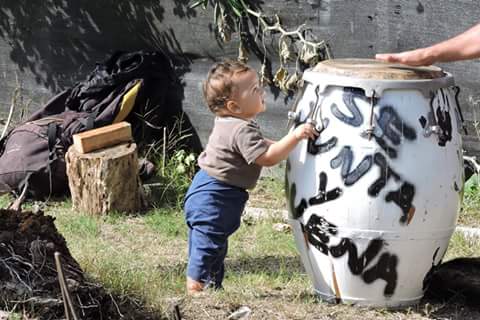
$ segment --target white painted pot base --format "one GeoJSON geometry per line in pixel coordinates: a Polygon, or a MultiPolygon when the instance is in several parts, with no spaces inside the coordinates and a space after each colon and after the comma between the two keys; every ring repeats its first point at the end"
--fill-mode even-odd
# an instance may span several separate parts
{"type": "Polygon", "coordinates": [[[423,295],[412,299],[403,300],[399,300],[394,302],[390,305],[387,301],[382,300],[378,301],[369,300],[357,298],[345,297],[347,298],[342,297],[338,300],[337,297],[330,294],[326,294],[314,289],[315,294],[319,296],[319,298],[328,303],[335,304],[347,304],[355,306],[368,307],[377,308],[400,309],[418,304],[423,297],[423,295]],[[340,300],[340,302],[336,301],[340,300]]]}
{"type": "Polygon", "coordinates": [[[305,77],[305,87],[291,118],[295,126],[310,121],[322,132],[316,141],[301,141],[289,155],[286,172],[286,187],[292,228],[301,259],[317,293],[327,301],[336,301],[338,296],[342,302],[377,307],[399,308],[417,303],[421,298],[431,273],[442,260],[455,227],[462,199],[463,179],[462,128],[452,75],[431,82],[424,80],[419,82],[367,81],[345,77],[325,77],[308,71],[305,77]],[[373,99],[365,92],[372,89],[381,95],[373,99]],[[347,83],[354,87],[342,87],[340,83],[347,83]]]}

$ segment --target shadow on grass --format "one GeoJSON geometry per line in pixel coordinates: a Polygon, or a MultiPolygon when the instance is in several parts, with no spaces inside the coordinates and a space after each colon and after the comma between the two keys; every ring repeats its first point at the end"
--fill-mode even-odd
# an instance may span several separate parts
{"type": "MultiPolygon", "coordinates": [[[[277,276],[281,275],[287,279],[289,279],[305,273],[305,271],[299,259],[295,257],[269,256],[264,256],[260,257],[248,257],[239,259],[235,258],[227,258],[225,262],[227,273],[231,273],[242,274],[246,273],[257,274],[264,274],[270,276],[277,276]]],[[[177,263],[179,264],[162,265],[158,265],[156,269],[163,273],[173,273],[177,274],[187,269],[186,268],[186,263],[177,263]]]]}
{"type": "Polygon", "coordinates": [[[296,277],[300,274],[304,274],[305,271],[299,257],[272,256],[251,257],[239,258],[226,258],[226,266],[227,272],[244,273],[258,273],[270,276],[280,276],[290,279],[296,277]]]}
{"type": "MultiPolygon", "coordinates": [[[[431,278],[432,283],[426,293],[425,297],[418,305],[408,308],[391,310],[391,312],[400,312],[407,316],[414,312],[431,319],[480,319],[480,309],[478,303],[480,296],[480,258],[461,258],[452,260],[437,267],[431,278]]],[[[299,258],[294,257],[268,256],[261,257],[227,258],[226,263],[227,273],[240,274],[261,274],[273,277],[281,277],[287,280],[305,273],[299,258]]],[[[306,288],[300,292],[290,293],[296,300],[305,303],[323,303],[310,287],[306,288]]],[[[180,274],[185,272],[186,266],[185,262],[173,265],[158,266],[160,272],[180,274]]],[[[287,297],[284,292],[272,291],[264,294],[275,299],[277,295],[283,299],[287,297]]],[[[325,303],[325,305],[334,308],[335,304],[325,303]]]]}
{"type": "Polygon", "coordinates": [[[431,314],[437,317],[453,316],[458,319],[480,319],[480,258],[475,257],[473,258],[459,258],[451,260],[436,267],[431,277],[429,286],[421,303],[441,304],[444,306],[431,314]]]}

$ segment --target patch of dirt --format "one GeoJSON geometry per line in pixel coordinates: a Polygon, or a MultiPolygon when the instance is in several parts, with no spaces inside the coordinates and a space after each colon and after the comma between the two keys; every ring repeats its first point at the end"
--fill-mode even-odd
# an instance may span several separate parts
{"type": "Polygon", "coordinates": [[[360,319],[379,320],[409,320],[448,319],[469,320],[480,319],[480,311],[465,306],[461,301],[452,301],[448,303],[442,303],[424,300],[417,306],[401,310],[392,310],[376,309],[346,305],[339,305],[322,302],[312,294],[305,292],[301,296],[295,295],[290,295],[282,290],[266,292],[258,292],[256,296],[248,300],[239,301],[235,298],[226,299],[210,292],[206,292],[194,297],[187,297],[178,305],[183,320],[189,320],[226,319],[231,314],[243,306],[251,308],[251,314],[247,319],[324,320],[356,320],[360,319]]]}
{"type": "Polygon", "coordinates": [[[7,310],[27,310],[30,315],[45,319],[59,319],[64,318],[64,309],[54,257],[56,251],[61,253],[63,271],[67,284],[77,314],[82,320],[93,319],[120,319],[123,314],[123,319],[156,319],[160,318],[141,309],[140,305],[130,299],[115,297],[98,285],[88,281],[76,260],[71,256],[65,240],[55,227],[53,217],[44,215],[41,211],[34,213],[0,209],[0,297],[2,298],[0,308],[7,310]]]}
{"type": "Polygon", "coordinates": [[[253,190],[249,191],[249,199],[246,206],[254,207],[274,209],[282,210],[286,209],[286,202],[285,193],[282,187],[275,185],[279,182],[272,182],[275,180],[264,177],[260,179],[257,185],[253,190]]]}

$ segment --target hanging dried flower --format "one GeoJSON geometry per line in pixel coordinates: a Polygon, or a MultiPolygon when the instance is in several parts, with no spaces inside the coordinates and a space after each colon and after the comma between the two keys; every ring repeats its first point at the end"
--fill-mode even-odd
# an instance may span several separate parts
{"type": "Polygon", "coordinates": [[[298,88],[298,82],[300,79],[298,72],[295,72],[294,74],[289,77],[285,84],[286,89],[289,91],[296,91],[298,88]]]}
{"type": "Polygon", "coordinates": [[[238,61],[245,63],[248,61],[249,55],[245,45],[244,46],[244,41],[241,40],[239,44],[238,59],[238,61]]]}
{"type": "Polygon", "coordinates": [[[316,64],[317,61],[318,63],[319,58],[318,51],[317,53],[317,48],[313,46],[306,44],[302,46],[300,53],[300,60],[306,64],[311,65],[316,64]]]}
{"type": "Polygon", "coordinates": [[[279,52],[280,58],[282,63],[286,63],[290,60],[292,59],[293,55],[287,40],[283,39],[280,41],[279,48],[279,52]]]}
{"type": "Polygon", "coordinates": [[[286,92],[288,91],[286,87],[286,81],[288,77],[288,72],[285,68],[281,67],[280,67],[275,74],[273,82],[284,92],[286,92]]]}
{"type": "Polygon", "coordinates": [[[271,83],[271,82],[267,75],[266,70],[266,66],[265,62],[264,62],[261,67],[260,74],[259,73],[260,79],[259,79],[261,86],[265,86],[271,83]]]}
{"type": "Polygon", "coordinates": [[[274,79],[273,78],[274,83],[278,85],[279,84],[284,81],[287,76],[288,76],[288,72],[285,68],[281,67],[275,72],[274,79]]]}
{"type": "Polygon", "coordinates": [[[249,31],[253,25],[256,30],[256,37],[260,35],[263,46],[263,53],[266,58],[270,54],[267,49],[265,43],[265,35],[272,37],[275,33],[280,36],[278,44],[278,58],[280,63],[280,67],[276,72],[273,80],[270,73],[267,70],[267,66],[263,62],[259,75],[261,85],[272,84],[280,88],[283,92],[296,91],[301,83],[301,73],[298,62],[302,62],[310,66],[316,65],[319,61],[331,58],[331,56],[328,45],[325,41],[315,42],[306,39],[306,31],[310,30],[303,24],[295,30],[287,31],[282,25],[282,21],[278,15],[267,16],[262,13],[255,4],[255,2],[250,3],[244,0],[190,0],[190,8],[201,7],[205,9],[209,6],[213,6],[214,16],[214,20],[213,27],[218,38],[223,42],[227,42],[231,41],[233,33],[240,32],[238,52],[238,60],[244,62],[248,61],[249,55],[247,44],[241,33],[249,31]],[[286,67],[295,59],[297,62],[294,74],[289,76],[286,67]],[[255,23],[252,19],[256,19],[255,23]],[[252,25],[249,25],[251,20],[252,25]]]}

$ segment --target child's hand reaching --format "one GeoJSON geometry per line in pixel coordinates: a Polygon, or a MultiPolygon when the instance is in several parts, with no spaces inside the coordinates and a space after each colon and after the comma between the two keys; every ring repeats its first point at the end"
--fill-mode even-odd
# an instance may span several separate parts
{"type": "Polygon", "coordinates": [[[287,158],[289,153],[293,150],[296,145],[303,139],[311,139],[315,140],[319,136],[319,132],[317,132],[312,124],[306,123],[299,126],[285,136],[279,141],[266,141],[269,143],[269,147],[267,151],[258,157],[255,162],[257,165],[266,166],[270,166],[274,165],[287,158]]]}
{"type": "Polygon", "coordinates": [[[319,136],[319,132],[315,129],[313,125],[309,123],[305,123],[297,127],[294,131],[295,138],[300,141],[300,140],[305,139],[310,139],[314,140],[319,136]]]}

